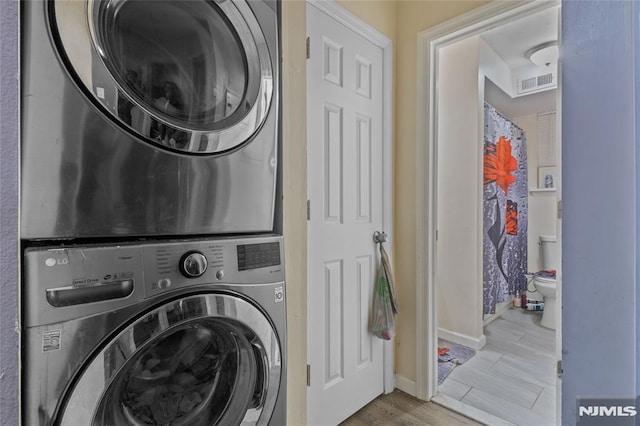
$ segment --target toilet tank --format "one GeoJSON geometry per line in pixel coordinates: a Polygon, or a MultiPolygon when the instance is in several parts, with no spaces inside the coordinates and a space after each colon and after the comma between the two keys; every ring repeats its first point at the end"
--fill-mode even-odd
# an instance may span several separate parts
{"type": "Polygon", "coordinates": [[[542,266],[544,270],[558,270],[558,265],[559,257],[557,240],[556,236],[540,235],[539,240],[542,250],[542,266]]]}

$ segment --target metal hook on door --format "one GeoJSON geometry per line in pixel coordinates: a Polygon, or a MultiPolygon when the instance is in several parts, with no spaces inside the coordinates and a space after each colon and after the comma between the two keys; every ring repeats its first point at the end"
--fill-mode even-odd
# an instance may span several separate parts
{"type": "Polygon", "coordinates": [[[381,243],[379,244],[386,242],[387,240],[387,235],[385,232],[375,231],[373,234],[373,239],[376,244],[381,243]]]}

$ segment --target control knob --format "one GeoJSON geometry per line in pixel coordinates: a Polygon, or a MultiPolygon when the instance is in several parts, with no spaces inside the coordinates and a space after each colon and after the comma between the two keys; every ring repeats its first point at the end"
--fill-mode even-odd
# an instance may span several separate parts
{"type": "Polygon", "coordinates": [[[182,256],[180,260],[179,267],[180,271],[185,277],[190,278],[196,278],[201,276],[206,272],[208,262],[206,257],[201,252],[195,251],[189,251],[182,256]]]}

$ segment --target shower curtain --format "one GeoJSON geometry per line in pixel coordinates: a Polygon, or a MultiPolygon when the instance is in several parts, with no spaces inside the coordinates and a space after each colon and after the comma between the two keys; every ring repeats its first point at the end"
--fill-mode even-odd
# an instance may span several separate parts
{"type": "Polygon", "coordinates": [[[483,314],[494,314],[497,303],[508,301],[510,296],[526,289],[527,255],[527,206],[528,194],[526,141],[524,131],[511,122],[490,105],[485,102],[484,115],[483,199],[483,314]]]}

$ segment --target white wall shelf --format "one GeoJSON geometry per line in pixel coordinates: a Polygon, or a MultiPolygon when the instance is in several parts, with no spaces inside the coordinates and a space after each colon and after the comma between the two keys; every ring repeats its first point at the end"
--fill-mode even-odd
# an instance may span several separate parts
{"type": "Polygon", "coordinates": [[[556,188],[533,188],[529,190],[529,193],[533,196],[534,196],[539,193],[543,193],[541,194],[548,193],[554,193],[556,192],[556,188]]]}

